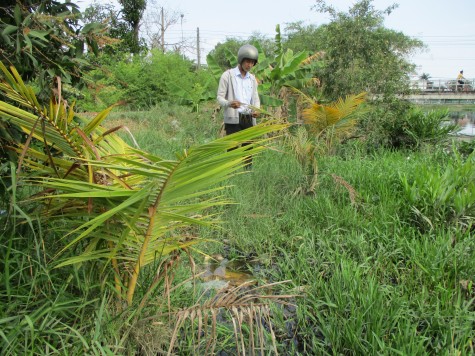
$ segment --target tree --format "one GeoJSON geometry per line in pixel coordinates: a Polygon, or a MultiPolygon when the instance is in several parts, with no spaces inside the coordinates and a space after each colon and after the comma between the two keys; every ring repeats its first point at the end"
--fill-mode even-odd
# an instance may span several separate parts
{"type": "Polygon", "coordinates": [[[87,23],[94,23],[99,22],[107,25],[107,36],[117,40],[108,42],[111,46],[104,46],[103,49],[104,52],[115,57],[119,57],[129,53],[138,53],[146,49],[144,40],[140,38],[139,33],[141,22],[146,4],[146,0],[141,1],[122,1],[120,2],[123,7],[121,10],[110,4],[102,4],[94,2],[85,9],[83,16],[83,20],[87,23]]]}
{"type": "Polygon", "coordinates": [[[429,75],[431,74],[426,73],[422,73],[419,78],[421,80],[425,80],[425,81],[429,80],[431,76],[429,75]]]}
{"type": "MultiPolygon", "coordinates": [[[[53,87],[53,83],[64,83],[79,87],[85,84],[83,72],[93,67],[86,55],[85,51],[98,53],[99,48],[98,41],[102,41],[103,37],[102,32],[105,27],[97,23],[90,23],[83,26],[79,23],[80,13],[77,5],[71,2],[61,3],[59,1],[7,0],[2,2],[0,9],[0,61],[7,67],[12,66],[17,68],[22,80],[26,82],[34,82],[40,102],[50,97],[53,87]]],[[[17,161],[12,152],[7,152],[3,149],[16,141],[20,141],[22,136],[15,127],[8,123],[4,118],[0,118],[0,139],[1,145],[0,160],[5,159],[8,154],[10,160],[17,161]]]]}
{"type": "Polygon", "coordinates": [[[142,18],[147,4],[147,0],[119,0],[119,2],[122,6],[122,12],[123,19],[128,26],[129,30],[126,34],[125,38],[128,42],[131,53],[139,53],[143,46],[141,44],[139,33],[142,18]]]}
{"type": "Polygon", "coordinates": [[[372,0],[360,0],[353,5],[347,13],[337,11],[331,6],[326,5],[325,0],[317,0],[317,4],[313,7],[316,11],[330,14],[331,22],[327,25],[322,26],[325,55],[325,65],[320,75],[322,80],[324,93],[331,99],[363,91],[385,97],[392,96],[397,93],[401,93],[408,89],[409,75],[413,71],[415,66],[406,59],[409,54],[423,47],[423,43],[404,34],[384,27],[384,16],[389,15],[398,5],[393,5],[382,11],[376,10],[372,4],[372,0]]]}
{"type": "Polygon", "coordinates": [[[177,52],[183,52],[183,47],[185,46],[184,39],[178,40],[173,43],[165,41],[165,34],[171,26],[177,24],[182,18],[180,13],[175,11],[170,10],[158,5],[155,0],[151,0],[148,10],[144,17],[144,31],[148,39],[149,47],[153,49],[161,49],[162,52],[165,52],[167,48],[173,48],[177,52]]]}
{"type": "Polygon", "coordinates": [[[7,66],[13,66],[17,68],[23,79],[27,81],[36,80],[41,92],[40,96],[49,94],[54,78],[58,76],[62,78],[62,82],[74,85],[80,85],[84,83],[81,73],[90,67],[90,63],[86,60],[85,53],[86,46],[89,51],[95,52],[99,49],[97,42],[104,27],[96,23],[90,23],[84,26],[79,23],[80,13],[77,5],[71,2],[62,3],[58,1],[45,0],[40,2],[32,0],[21,1],[7,0],[0,9],[0,31],[1,35],[0,48],[0,60],[7,66]]]}
{"type": "Polygon", "coordinates": [[[94,1],[93,3],[86,8],[82,14],[82,21],[87,24],[94,23],[108,24],[104,31],[111,40],[106,43],[101,43],[101,53],[105,52],[109,54],[116,52],[123,52],[119,50],[121,39],[126,32],[126,26],[120,18],[120,12],[113,4],[102,4],[94,1]]]}
{"type": "Polygon", "coordinates": [[[323,41],[322,36],[323,30],[319,26],[312,24],[305,26],[301,20],[297,22],[289,23],[285,25],[284,32],[284,47],[292,50],[296,52],[299,51],[309,51],[313,53],[323,50],[323,41]]]}
{"type": "Polygon", "coordinates": [[[422,73],[419,78],[421,80],[423,89],[432,89],[433,83],[433,81],[429,81],[430,77],[431,77],[430,74],[426,73],[422,73]]]}

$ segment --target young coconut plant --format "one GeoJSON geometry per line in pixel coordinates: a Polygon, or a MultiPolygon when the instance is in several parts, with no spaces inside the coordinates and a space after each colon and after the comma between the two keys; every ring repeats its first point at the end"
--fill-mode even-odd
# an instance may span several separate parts
{"type": "Polygon", "coordinates": [[[335,102],[329,105],[320,104],[311,98],[300,92],[304,101],[308,106],[302,112],[303,121],[309,131],[318,143],[322,143],[325,152],[328,153],[336,142],[338,142],[350,136],[354,131],[358,120],[363,113],[360,106],[365,102],[366,93],[362,93],[355,95],[349,95],[344,98],[340,98],[335,102]]]}
{"type": "Polygon", "coordinates": [[[286,140],[287,143],[296,157],[306,175],[306,180],[305,187],[300,189],[303,194],[314,194],[316,188],[318,176],[318,171],[317,156],[329,153],[336,142],[338,142],[347,137],[354,131],[357,120],[362,113],[359,106],[364,103],[366,93],[348,96],[344,99],[340,98],[337,102],[329,105],[324,105],[320,104],[296,88],[291,89],[301,96],[306,107],[302,112],[303,126],[298,127],[293,134],[287,135],[286,140]]]}
{"type": "Polygon", "coordinates": [[[223,195],[226,180],[234,174],[241,173],[247,156],[257,154],[265,149],[265,144],[271,139],[262,139],[263,135],[284,129],[285,125],[266,123],[183,152],[174,160],[167,160],[129,146],[115,133],[120,127],[106,130],[101,124],[112,108],[105,110],[89,121],[82,118],[74,112],[74,105],[68,107],[61,97],[61,87],[58,79],[57,96],[45,107],[39,103],[31,87],[25,85],[15,68],[8,69],[0,63],[3,78],[0,83],[0,90],[9,101],[0,101],[0,118],[17,127],[27,136],[26,143],[14,142],[8,147],[20,156],[17,169],[19,185],[35,187],[36,194],[25,199],[22,203],[30,208],[31,217],[36,216],[41,227],[63,237],[49,247],[58,249],[54,263],[57,268],[68,265],[97,264],[95,270],[104,284],[112,284],[118,298],[132,305],[141,273],[145,267],[154,262],[163,262],[167,256],[195,245],[201,241],[200,237],[188,234],[184,228],[193,224],[212,225],[219,223],[210,208],[230,203],[223,195]],[[241,147],[242,142],[251,142],[249,146],[241,147]]]}

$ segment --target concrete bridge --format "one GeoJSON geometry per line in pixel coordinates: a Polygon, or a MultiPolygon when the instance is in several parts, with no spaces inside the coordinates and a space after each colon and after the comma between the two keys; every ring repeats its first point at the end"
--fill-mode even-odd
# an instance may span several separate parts
{"type": "Polygon", "coordinates": [[[408,100],[417,103],[422,103],[426,104],[430,103],[445,104],[475,104],[475,79],[465,79],[462,85],[453,79],[440,79],[436,80],[419,80],[411,82],[412,94],[405,97],[408,100]]]}
{"type": "Polygon", "coordinates": [[[426,104],[432,104],[430,103],[439,104],[475,104],[475,92],[468,92],[464,93],[458,92],[444,92],[426,93],[422,92],[420,93],[416,93],[403,97],[408,100],[415,103],[426,104]]]}

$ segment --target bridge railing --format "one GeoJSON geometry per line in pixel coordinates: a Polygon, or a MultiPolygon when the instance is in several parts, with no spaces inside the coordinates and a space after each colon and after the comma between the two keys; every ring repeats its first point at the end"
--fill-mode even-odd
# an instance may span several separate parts
{"type": "Polygon", "coordinates": [[[416,91],[423,92],[431,93],[440,92],[475,92],[475,79],[464,79],[463,83],[459,83],[456,79],[450,78],[438,78],[440,79],[418,80],[411,80],[411,88],[416,91]]]}

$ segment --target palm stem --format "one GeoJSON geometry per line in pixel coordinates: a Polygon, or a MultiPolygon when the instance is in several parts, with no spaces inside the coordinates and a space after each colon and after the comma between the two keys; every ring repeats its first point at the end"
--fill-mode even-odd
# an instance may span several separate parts
{"type": "MultiPolygon", "coordinates": [[[[149,216],[150,218],[148,226],[140,252],[139,257],[133,269],[131,278],[130,279],[127,292],[127,301],[128,305],[132,305],[133,299],[134,294],[137,282],[141,267],[143,263],[153,231],[155,224],[156,216],[156,212],[160,203],[163,193],[174,172],[175,172],[180,163],[178,163],[172,170],[163,184],[153,206],[149,208],[149,216]]],[[[162,243],[166,243],[165,241],[162,243]]]]}

